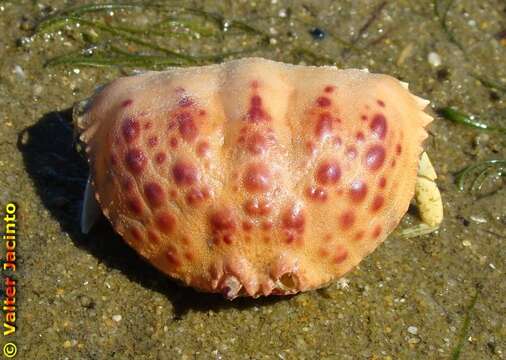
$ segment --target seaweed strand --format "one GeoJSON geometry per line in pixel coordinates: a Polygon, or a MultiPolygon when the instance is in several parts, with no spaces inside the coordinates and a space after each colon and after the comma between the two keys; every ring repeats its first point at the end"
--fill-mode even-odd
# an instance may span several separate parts
{"type": "MultiPolygon", "coordinates": [[[[462,44],[458,41],[454,33],[448,25],[447,19],[450,8],[454,5],[454,0],[448,0],[445,7],[442,13],[439,11],[441,6],[439,0],[434,0],[433,4],[434,8],[435,15],[439,20],[441,26],[443,30],[449,41],[455,45],[461,50],[465,60],[469,62],[470,58],[466,50],[462,44]]],[[[476,79],[484,86],[490,89],[496,89],[506,93],[506,85],[501,83],[496,82],[488,79],[475,73],[472,73],[469,75],[476,79]]]]}
{"type": "Polygon", "coordinates": [[[143,67],[162,66],[177,66],[182,64],[169,58],[160,56],[136,55],[131,54],[124,56],[108,57],[97,55],[92,57],[83,55],[75,55],[71,54],[69,55],[64,55],[50,59],[45,65],[47,66],[51,66],[63,64],[74,65],[79,65],[93,67],[127,66],[139,66],[143,67]]]}
{"type": "Polygon", "coordinates": [[[467,308],[462,326],[460,330],[458,338],[458,342],[452,352],[451,359],[454,360],[459,360],[461,352],[466,340],[468,333],[470,325],[471,320],[471,316],[477,301],[479,293],[477,289],[476,292],[473,296],[470,303],[467,308]]]}
{"type": "Polygon", "coordinates": [[[504,84],[487,79],[475,73],[472,73],[471,76],[477,80],[485,86],[489,88],[498,90],[502,92],[506,93],[506,84],[504,84]]]}
{"type": "Polygon", "coordinates": [[[146,4],[123,3],[124,4],[90,4],[79,6],[72,7],[60,10],[40,20],[37,24],[35,28],[36,32],[44,32],[53,31],[49,29],[51,29],[53,25],[59,23],[63,22],[70,17],[76,17],[88,13],[112,10],[119,10],[137,8],[142,8],[146,6],[146,4]]]}
{"type": "Polygon", "coordinates": [[[451,107],[445,107],[438,110],[438,113],[443,117],[455,123],[462,124],[471,127],[483,130],[492,131],[503,133],[506,133],[506,128],[492,126],[481,122],[451,107]]]}
{"type": "Polygon", "coordinates": [[[467,179],[470,175],[479,171],[479,173],[473,182],[470,188],[478,186],[481,190],[481,185],[485,180],[489,176],[496,174],[503,177],[506,173],[506,159],[492,159],[469,165],[455,174],[455,181],[457,186],[460,191],[465,191],[465,184],[467,179]]]}
{"type": "Polygon", "coordinates": [[[374,8],[364,24],[361,27],[355,36],[353,36],[350,42],[350,46],[342,52],[343,56],[346,56],[351,48],[355,48],[357,43],[359,42],[362,36],[375,21],[376,21],[387,4],[387,1],[383,1],[374,8]]]}
{"type": "MultiPolygon", "coordinates": [[[[227,57],[253,52],[259,50],[269,51],[274,45],[287,47],[285,53],[296,59],[303,60],[313,64],[335,64],[336,60],[295,41],[283,34],[275,36],[259,28],[254,21],[229,18],[222,14],[195,7],[177,6],[171,1],[167,3],[144,2],[97,4],[90,4],[72,7],[58,11],[40,20],[34,31],[34,35],[48,33],[63,29],[80,31],[85,44],[92,44],[101,51],[75,53],[69,53],[50,59],[45,65],[73,64],[72,65],[101,67],[118,65],[127,66],[158,67],[166,65],[198,65],[214,61],[220,61],[227,57]],[[256,45],[236,51],[213,54],[187,54],[184,50],[178,51],[166,47],[164,40],[171,37],[192,36],[197,39],[202,35],[223,41],[226,36],[241,35],[250,35],[256,45]],[[162,20],[148,27],[137,27],[98,19],[99,15],[90,17],[92,13],[98,13],[114,10],[130,11],[136,9],[154,9],[162,16],[162,20]],[[118,37],[121,42],[139,46],[124,51],[118,48],[113,48],[112,44],[117,43],[118,37]],[[88,37],[88,29],[97,31],[92,38],[88,37]]],[[[383,0],[375,9],[372,16],[363,27],[361,31],[366,31],[387,3],[383,0]]],[[[354,49],[353,45],[335,36],[330,37],[347,49],[354,49]]],[[[304,22],[308,26],[312,24],[304,22]]]]}

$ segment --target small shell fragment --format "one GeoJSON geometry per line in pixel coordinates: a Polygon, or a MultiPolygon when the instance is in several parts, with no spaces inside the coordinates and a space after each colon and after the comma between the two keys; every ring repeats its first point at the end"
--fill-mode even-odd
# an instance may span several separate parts
{"type": "Polygon", "coordinates": [[[435,52],[430,52],[428,55],[427,59],[431,66],[432,65],[434,67],[438,67],[443,63],[439,54],[435,52]]]}

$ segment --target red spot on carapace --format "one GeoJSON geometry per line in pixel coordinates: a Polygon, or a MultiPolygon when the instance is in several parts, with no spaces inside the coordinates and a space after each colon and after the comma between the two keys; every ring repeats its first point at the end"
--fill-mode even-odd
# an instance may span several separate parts
{"type": "Polygon", "coordinates": [[[257,89],[259,86],[259,81],[257,80],[252,80],[251,82],[251,86],[253,89],[257,89]]]}
{"type": "Polygon", "coordinates": [[[383,189],[384,187],[385,189],[387,181],[385,177],[384,176],[380,178],[379,183],[379,187],[383,189]]]}
{"type": "Polygon", "coordinates": [[[155,156],[155,160],[157,164],[161,164],[165,161],[166,157],[166,154],[162,152],[158,152],[155,156]]]}
{"type": "Polygon", "coordinates": [[[248,137],[246,143],[246,147],[249,152],[254,155],[260,155],[265,153],[270,144],[270,142],[267,138],[267,137],[260,133],[256,132],[255,132],[249,136],[248,137]]]}
{"type": "Polygon", "coordinates": [[[399,155],[402,153],[402,147],[400,143],[396,145],[396,154],[399,155]]]}
{"type": "Polygon", "coordinates": [[[133,182],[131,178],[127,177],[125,177],[124,179],[123,177],[121,184],[124,190],[128,192],[131,192],[133,189],[133,182]]]}
{"type": "Polygon", "coordinates": [[[181,261],[178,256],[175,248],[171,246],[170,246],[168,251],[165,254],[165,256],[168,262],[175,267],[178,267],[182,265],[181,261]]]}
{"type": "Polygon", "coordinates": [[[250,121],[254,123],[268,120],[269,118],[262,107],[262,98],[258,95],[253,95],[251,98],[250,107],[248,111],[248,116],[250,121]]]}
{"type": "Polygon", "coordinates": [[[288,244],[290,244],[294,242],[297,237],[297,235],[292,231],[285,231],[285,242],[288,244]]]}
{"type": "Polygon", "coordinates": [[[342,230],[347,230],[351,228],[355,222],[355,216],[353,212],[351,211],[345,211],[339,218],[339,223],[342,230]]]}
{"type": "Polygon", "coordinates": [[[285,211],[282,216],[282,224],[285,229],[292,230],[298,233],[302,233],[304,230],[305,222],[305,218],[304,213],[302,208],[298,206],[293,206],[285,211]]]}
{"type": "Polygon", "coordinates": [[[169,144],[171,148],[176,149],[178,146],[178,139],[175,137],[171,137],[169,141],[169,144]]]}
{"type": "Polygon", "coordinates": [[[157,136],[153,136],[149,137],[148,142],[148,144],[150,147],[154,147],[159,144],[158,143],[159,141],[157,136]]]}
{"type": "Polygon", "coordinates": [[[373,201],[371,205],[371,209],[374,213],[375,212],[381,209],[384,203],[384,197],[381,195],[377,195],[373,200],[373,201]]]}
{"type": "Polygon", "coordinates": [[[373,237],[374,238],[378,238],[381,233],[382,229],[380,225],[377,225],[373,231],[372,235],[373,237]]]}
{"type": "Polygon", "coordinates": [[[228,234],[224,234],[222,239],[224,243],[229,245],[232,244],[233,240],[232,236],[231,235],[231,234],[226,233],[228,234]]]}
{"type": "Polygon", "coordinates": [[[177,198],[178,193],[176,189],[171,189],[169,192],[170,198],[174,200],[175,199],[177,198]]]}
{"type": "Polygon", "coordinates": [[[315,127],[315,133],[317,137],[321,138],[326,135],[331,133],[333,128],[333,119],[330,113],[326,112],[322,112],[319,116],[317,123],[315,127]]]}
{"type": "Polygon", "coordinates": [[[177,124],[177,122],[175,121],[169,121],[168,124],[167,129],[170,131],[174,130],[176,128],[177,124]]]}
{"type": "Polygon", "coordinates": [[[197,146],[196,151],[198,156],[201,157],[208,155],[210,146],[209,147],[209,143],[206,141],[200,141],[197,146]]]}
{"type": "Polygon", "coordinates": [[[271,230],[273,226],[273,222],[268,220],[264,221],[263,221],[261,225],[262,229],[262,230],[267,231],[271,230]]]}
{"type": "Polygon", "coordinates": [[[348,252],[342,245],[338,246],[336,250],[336,254],[333,260],[337,264],[339,264],[346,260],[346,259],[348,256],[348,252]]]}
{"type": "Polygon", "coordinates": [[[154,244],[159,244],[160,242],[160,238],[158,234],[152,230],[147,230],[147,237],[150,242],[154,244]]]}
{"type": "Polygon", "coordinates": [[[245,230],[247,232],[251,231],[253,227],[253,223],[251,221],[247,220],[242,222],[242,226],[243,230],[245,230]]]}
{"type": "Polygon", "coordinates": [[[351,184],[349,192],[350,199],[354,202],[360,202],[364,200],[367,194],[367,187],[366,183],[361,180],[354,180],[351,184]]]}
{"type": "Polygon", "coordinates": [[[365,231],[361,230],[362,231],[358,231],[354,236],[353,239],[354,241],[358,241],[362,240],[365,235],[365,231]]]}
{"type": "Polygon", "coordinates": [[[243,182],[244,186],[248,191],[253,192],[262,192],[268,190],[271,186],[271,174],[269,168],[264,164],[260,163],[256,163],[248,166],[246,170],[243,178],[243,182]]]}
{"type": "Polygon", "coordinates": [[[185,161],[179,160],[178,159],[172,168],[172,173],[176,184],[181,185],[185,185],[185,186],[194,184],[197,181],[198,173],[197,169],[191,164],[185,161]]]}
{"type": "Polygon", "coordinates": [[[306,194],[311,200],[319,202],[324,202],[326,201],[328,196],[327,192],[324,188],[316,186],[311,186],[306,189],[306,194]]]}
{"type": "Polygon", "coordinates": [[[184,253],[184,257],[189,261],[193,261],[195,257],[193,253],[189,251],[187,251],[184,253]]]}
{"type": "Polygon", "coordinates": [[[356,158],[358,154],[357,149],[353,146],[348,146],[346,149],[345,153],[346,157],[350,160],[352,160],[356,158]]]}
{"type": "Polygon", "coordinates": [[[178,105],[181,107],[188,107],[193,105],[194,103],[194,101],[188,96],[184,96],[178,101],[178,105]]]}
{"type": "Polygon", "coordinates": [[[200,189],[195,188],[191,188],[193,189],[190,189],[185,198],[187,203],[192,206],[196,206],[203,202],[204,201],[209,197],[209,193],[200,189]]]}
{"type": "Polygon", "coordinates": [[[185,141],[190,142],[194,141],[198,134],[198,130],[192,115],[188,112],[183,112],[176,115],[176,120],[178,123],[180,133],[182,137],[185,141]]]}
{"type": "Polygon", "coordinates": [[[143,208],[141,199],[140,199],[137,197],[132,197],[128,199],[127,200],[127,205],[131,212],[137,215],[143,214],[142,213],[143,208]]]}
{"type": "Polygon", "coordinates": [[[321,107],[327,107],[331,105],[331,100],[327,97],[321,96],[316,99],[316,101],[317,105],[321,107]]]}
{"type": "Polygon", "coordinates": [[[332,140],[334,145],[334,146],[339,147],[342,145],[342,141],[340,137],[338,136],[334,136],[332,140]]]}
{"type": "Polygon", "coordinates": [[[133,102],[134,101],[130,99],[126,99],[128,100],[124,100],[121,104],[121,107],[125,108],[126,107],[130,106],[133,102]]]}
{"type": "Polygon", "coordinates": [[[375,136],[380,139],[384,139],[386,135],[387,131],[387,122],[385,116],[382,114],[375,114],[369,126],[374,136],[375,136]]]}
{"type": "Polygon", "coordinates": [[[384,147],[380,145],[372,145],[368,150],[365,157],[365,164],[367,168],[374,171],[379,169],[383,164],[386,156],[384,147]]]}
{"type": "Polygon", "coordinates": [[[232,211],[228,208],[224,208],[216,211],[211,214],[210,218],[210,222],[212,229],[213,233],[228,232],[234,232],[236,228],[236,222],[233,215],[232,211]]]}
{"type": "Polygon", "coordinates": [[[189,246],[191,243],[189,236],[185,235],[184,234],[181,238],[181,242],[186,246],[189,246]]]}
{"type": "Polygon", "coordinates": [[[320,256],[321,257],[327,257],[329,255],[329,251],[326,249],[322,247],[321,247],[318,252],[318,253],[320,256]]]}
{"type": "Polygon", "coordinates": [[[361,120],[363,121],[367,121],[368,117],[365,115],[361,115],[361,120]]]}
{"type": "Polygon", "coordinates": [[[380,100],[377,100],[378,105],[382,107],[385,107],[385,105],[384,101],[380,100]]]}
{"type": "Polygon", "coordinates": [[[312,141],[306,141],[305,145],[306,147],[306,149],[309,154],[313,154],[316,150],[316,146],[314,142],[312,141]]]}
{"type": "Polygon", "coordinates": [[[128,169],[132,172],[136,174],[138,174],[145,168],[147,161],[147,159],[145,155],[141,150],[137,148],[133,148],[133,149],[128,150],[125,156],[125,162],[128,169]]]}
{"type": "Polygon", "coordinates": [[[262,98],[258,95],[253,95],[251,99],[251,106],[254,107],[261,107],[262,105],[262,98]]]}
{"type": "Polygon", "coordinates": [[[271,211],[272,206],[268,201],[260,199],[254,198],[249,200],[244,204],[244,209],[247,214],[251,216],[263,216],[268,215],[271,211]]]}
{"type": "Polygon", "coordinates": [[[151,128],[152,126],[152,122],[150,121],[146,121],[148,122],[145,122],[144,126],[143,126],[146,130],[151,128]]]}
{"type": "Polygon", "coordinates": [[[355,137],[358,143],[359,142],[363,142],[365,140],[365,136],[363,132],[359,131],[360,132],[357,132],[355,137]]]}
{"type": "Polygon", "coordinates": [[[137,227],[133,227],[130,229],[130,233],[134,240],[138,242],[142,241],[143,239],[143,235],[141,231],[137,227]]]}
{"type": "Polygon", "coordinates": [[[341,170],[339,166],[336,161],[325,161],[320,164],[316,172],[315,179],[321,184],[325,185],[329,185],[337,183],[341,176],[341,170]]]}
{"type": "Polygon", "coordinates": [[[394,168],[396,165],[396,159],[394,159],[396,158],[392,159],[391,163],[391,167],[394,168]]]}
{"type": "Polygon", "coordinates": [[[140,131],[140,126],[139,122],[135,119],[131,118],[128,118],[123,121],[122,128],[122,133],[124,138],[128,143],[132,142],[139,137],[140,131]]]}
{"type": "Polygon", "coordinates": [[[169,234],[173,232],[175,227],[176,221],[175,217],[170,213],[166,211],[163,211],[155,215],[155,223],[158,229],[164,233],[169,234]]]}
{"type": "Polygon", "coordinates": [[[329,85],[325,87],[324,90],[327,93],[331,93],[335,90],[335,86],[329,85]]]}
{"type": "Polygon", "coordinates": [[[165,193],[161,186],[158,183],[154,182],[149,182],[144,185],[144,192],[147,200],[150,205],[154,208],[158,207],[164,203],[165,197],[165,193]]]}
{"type": "Polygon", "coordinates": [[[177,197],[177,190],[175,189],[170,189],[169,194],[170,198],[173,200],[175,200],[177,197]]]}

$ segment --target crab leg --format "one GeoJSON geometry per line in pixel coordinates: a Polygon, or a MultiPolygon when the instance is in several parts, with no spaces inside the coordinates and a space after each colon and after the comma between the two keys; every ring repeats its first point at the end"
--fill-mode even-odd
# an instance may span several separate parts
{"type": "Polygon", "coordinates": [[[82,234],[87,234],[98,220],[101,215],[101,211],[99,205],[96,200],[94,194],[95,191],[90,176],[88,178],[83,199],[83,203],[81,211],[80,226],[82,234]]]}

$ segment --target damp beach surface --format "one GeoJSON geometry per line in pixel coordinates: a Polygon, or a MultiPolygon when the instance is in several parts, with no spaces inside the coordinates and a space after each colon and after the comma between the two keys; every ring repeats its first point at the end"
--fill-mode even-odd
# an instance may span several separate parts
{"type": "MultiPolygon", "coordinates": [[[[487,178],[479,191],[458,191],[454,175],[467,166],[485,160],[506,158],[505,133],[470,128],[437,115],[437,108],[452,106],[494,127],[504,127],[506,116],[506,74],[505,5],[498,1],[454,1],[446,14],[446,1],[368,2],[312,2],[271,0],[252,2],[192,1],[191,7],[222,16],[222,37],[205,37],[209,28],[198,18],[199,36],[175,36],[161,41],[155,46],[201,57],[186,58],[151,48],[160,59],[119,57],[122,66],[106,67],[108,61],[101,52],[100,29],[67,23],[63,28],[31,38],[36,20],[70,5],[62,0],[35,5],[30,1],[5,1],[0,4],[0,140],[0,205],[13,201],[18,204],[17,269],[17,303],[16,334],[10,339],[18,345],[18,358],[31,359],[391,359],[420,358],[503,359],[506,355],[505,301],[506,186],[498,173],[487,178]],[[90,96],[97,86],[145,67],[162,68],[170,61],[185,66],[222,60],[213,55],[231,53],[240,49],[249,49],[248,56],[261,56],[280,61],[319,65],[335,61],[340,68],[355,67],[392,75],[410,84],[411,91],[432,101],[431,115],[435,116],[425,147],[437,171],[445,208],[445,219],[438,233],[406,240],[395,233],[353,271],[327,288],[289,297],[226,300],[219,296],[204,294],[177,285],[145,262],[103,221],[87,236],[79,232],[79,212],[88,169],[76,148],[70,109],[74,102],[90,96]],[[84,66],[84,60],[46,66],[49,60],[67,54],[82,54],[83,43],[95,52],[87,61],[100,54],[101,67],[84,66]]],[[[86,19],[108,25],[141,28],[160,21],[160,14],[150,9],[111,9],[86,15],[86,19]]],[[[121,50],[146,55],[142,44],[130,42],[121,50]]],[[[410,211],[401,224],[403,228],[416,223],[416,214],[410,211]]],[[[184,20],[195,20],[196,11],[184,20]]]]}

